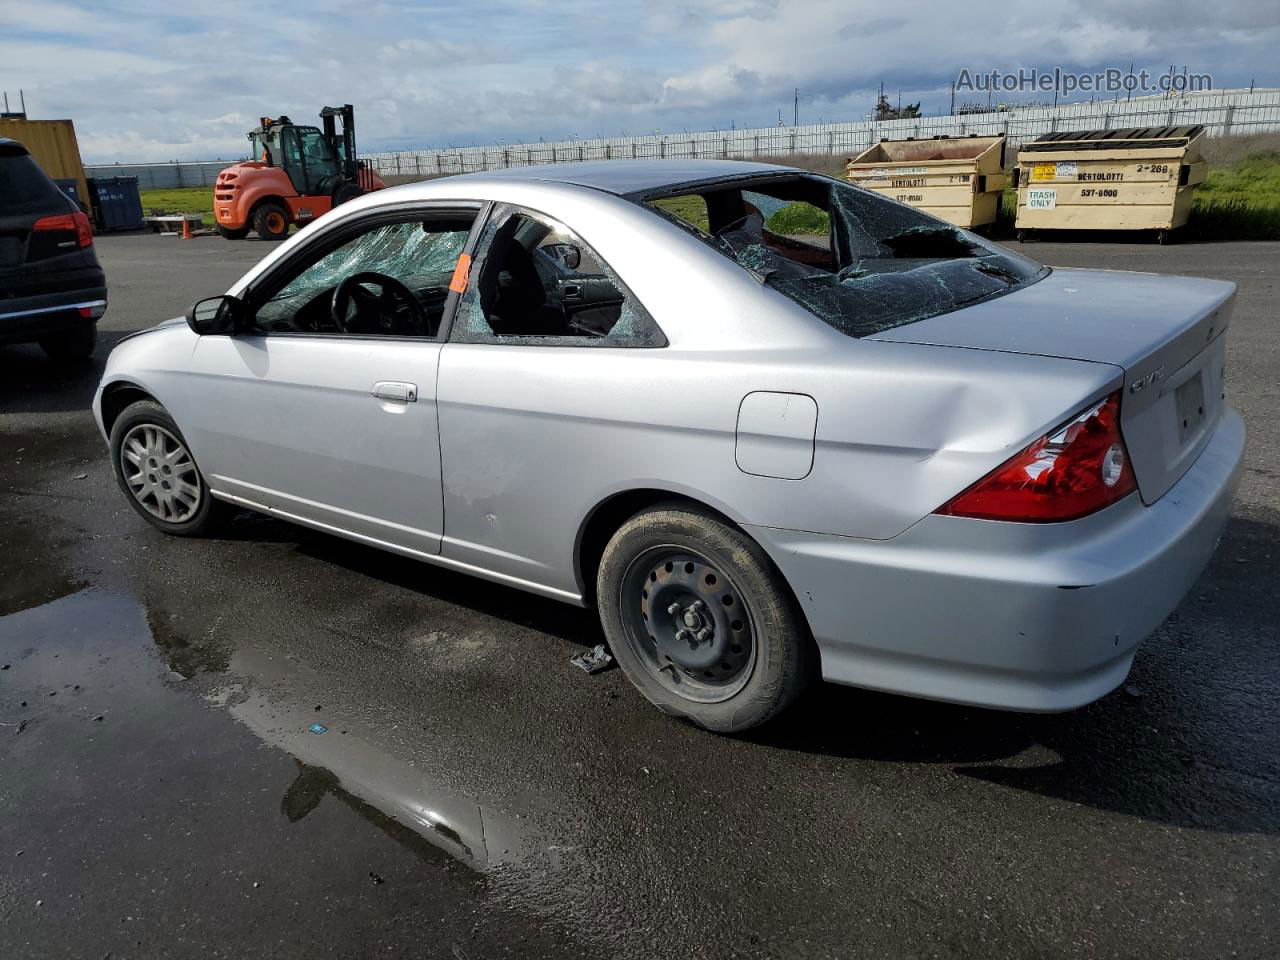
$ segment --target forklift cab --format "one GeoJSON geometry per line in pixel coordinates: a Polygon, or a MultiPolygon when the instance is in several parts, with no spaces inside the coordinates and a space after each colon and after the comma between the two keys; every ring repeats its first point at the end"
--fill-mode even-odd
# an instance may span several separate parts
{"type": "Polygon", "coordinates": [[[262,155],[254,157],[284,170],[299,196],[315,196],[332,193],[336,178],[343,174],[344,163],[319,128],[312,126],[298,126],[290,124],[287,118],[283,117],[275,123],[264,117],[262,128],[254,133],[255,155],[260,150],[262,155]]]}

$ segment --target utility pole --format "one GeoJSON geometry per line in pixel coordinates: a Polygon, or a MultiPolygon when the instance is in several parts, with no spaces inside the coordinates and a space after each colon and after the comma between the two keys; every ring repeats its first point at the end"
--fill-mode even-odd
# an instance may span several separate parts
{"type": "Polygon", "coordinates": [[[794,89],[793,110],[793,126],[798,125],[798,87],[794,89]]]}
{"type": "Polygon", "coordinates": [[[950,115],[955,116],[955,81],[953,80],[950,85],[950,115]]]}

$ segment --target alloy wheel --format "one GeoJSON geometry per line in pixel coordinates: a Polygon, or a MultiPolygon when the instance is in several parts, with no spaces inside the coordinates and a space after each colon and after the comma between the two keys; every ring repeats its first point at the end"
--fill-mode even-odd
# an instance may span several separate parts
{"type": "Polygon", "coordinates": [[[137,501],[148,513],[167,523],[181,523],[190,519],[199,508],[202,496],[201,479],[193,459],[183,444],[173,433],[153,422],[134,426],[124,437],[120,447],[120,465],[127,487],[137,501]]]}

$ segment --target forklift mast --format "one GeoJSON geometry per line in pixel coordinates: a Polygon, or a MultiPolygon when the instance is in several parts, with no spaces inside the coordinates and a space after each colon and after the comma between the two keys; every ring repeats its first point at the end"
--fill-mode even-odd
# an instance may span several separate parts
{"type": "Polygon", "coordinates": [[[323,107],[320,112],[324,136],[342,162],[344,178],[352,182],[357,182],[358,172],[354,126],[354,108],[350,103],[339,107],[323,107]],[[342,120],[342,130],[340,136],[336,129],[336,118],[342,120]]]}

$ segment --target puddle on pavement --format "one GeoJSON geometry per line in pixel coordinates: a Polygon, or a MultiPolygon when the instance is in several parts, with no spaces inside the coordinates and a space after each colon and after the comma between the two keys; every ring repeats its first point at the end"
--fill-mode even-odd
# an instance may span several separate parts
{"type": "MultiPolygon", "coordinates": [[[[481,871],[500,863],[517,861],[532,847],[519,816],[449,790],[419,766],[384,749],[357,722],[327,712],[320,702],[326,681],[300,662],[244,646],[228,654],[183,638],[164,615],[154,615],[129,596],[100,589],[87,589],[0,618],[0,737],[30,737],[33,728],[57,718],[60,722],[141,726],[173,733],[177,723],[183,738],[195,744],[219,736],[220,707],[263,742],[294,757],[299,772],[280,800],[281,814],[293,822],[305,818],[331,795],[401,841],[406,829],[462,863],[481,871]]],[[[69,789],[90,789],[76,780],[77,750],[93,751],[96,737],[75,745],[59,741],[53,762],[67,767],[69,789]]],[[[21,744],[11,739],[5,754],[21,744]]]]}

